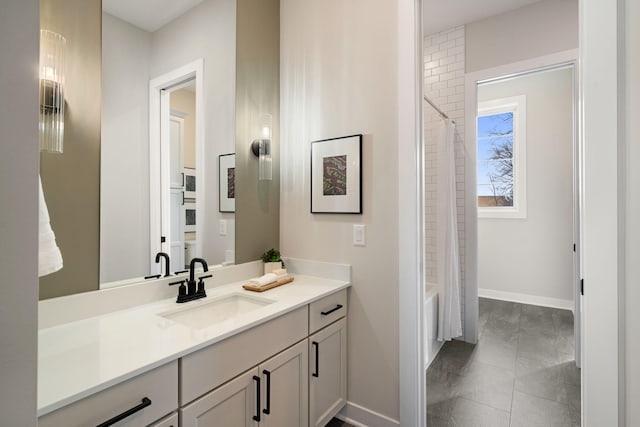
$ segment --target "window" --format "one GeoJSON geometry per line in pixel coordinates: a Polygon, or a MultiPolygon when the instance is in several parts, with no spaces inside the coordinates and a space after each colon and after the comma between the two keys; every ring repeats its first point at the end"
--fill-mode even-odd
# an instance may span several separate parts
{"type": "Polygon", "coordinates": [[[477,204],[479,217],[500,218],[526,218],[525,153],[525,141],[526,99],[523,95],[515,97],[497,99],[478,103],[477,131],[477,204]]]}

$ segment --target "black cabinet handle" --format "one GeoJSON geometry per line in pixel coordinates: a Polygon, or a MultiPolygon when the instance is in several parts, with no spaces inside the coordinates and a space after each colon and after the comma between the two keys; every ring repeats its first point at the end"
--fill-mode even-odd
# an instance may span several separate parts
{"type": "Polygon", "coordinates": [[[182,204],[184,207],[185,201],[185,193],[184,191],[180,192],[182,193],[182,204]]]}
{"type": "Polygon", "coordinates": [[[266,377],[266,406],[264,410],[263,408],[263,413],[269,415],[270,413],[270,376],[271,372],[267,370],[263,370],[263,373],[266,377]]]}
{"type": "Polygon", "coordinates": [[[128,417],[138,412],[151,405],[152,403],[150,399],[146,397],[142,398],[142,402],[138,405],[118,415],[105,422],[98,425],[97,427],[106,427],[111,426],[128,417]]]}
{"type": "Polygon", "coordinates": [[[334,308],[325,312],[321,312],[321,315],[325,316],[330,314],[344,307],[340,304],[337,304],[334,308]]]}
{"type": "Polygon", "coordinates": [[[182,181],[182,185],[180,186],[184,187],[185,185],[185,175],[183,171],[181,174],[182,181]]]}
{"type": "Polygon", "coordinates": [[[252,417],[254,421],[260,422],[260,400],[261,402],[260,393],[260,377],[254,375],[252,380],[256,381],[256,415],[252,417]]]}
{"type": "Polygon", "coordinates": [[[314,341],[312,343],[315,349],[315,372],[311,374],[314,377],[319,377],[319,343],[314,341]]]}

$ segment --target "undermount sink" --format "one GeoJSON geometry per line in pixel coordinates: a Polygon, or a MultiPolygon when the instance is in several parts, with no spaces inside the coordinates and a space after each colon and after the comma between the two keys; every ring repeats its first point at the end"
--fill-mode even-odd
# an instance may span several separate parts
{"type": "Polygon", "coordinates": [[[273,300],[255,296],[250,296],[238,293],[234,293],[222,297],[189,303],[187,307],[175,309],[159,314],[161,317],[172,320],[194,329],[201,329],[263,307],[274,302],[273,300]]]}

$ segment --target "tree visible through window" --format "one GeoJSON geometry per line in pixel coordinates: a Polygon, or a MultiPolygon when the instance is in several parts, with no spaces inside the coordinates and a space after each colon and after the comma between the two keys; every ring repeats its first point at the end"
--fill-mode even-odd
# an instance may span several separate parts
{"type": "Polygon", "coordinates": [[[479,115],[477,121],[478,173],[477,185],[478,207],[514,207],[514,111],[509,111],[487,115],[479,115]]]}

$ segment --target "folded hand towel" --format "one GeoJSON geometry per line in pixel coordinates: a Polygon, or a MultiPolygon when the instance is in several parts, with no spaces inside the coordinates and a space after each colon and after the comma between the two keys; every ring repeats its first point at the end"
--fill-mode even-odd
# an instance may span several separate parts
{"type": "Polygon", "coordinates": [[[261,286],[265,286],[274,282],[278,280],[278,277],[274,274],[272,273],[268,273],[258,278],[254,278],[249,281],[249,283],[254,285],[261,286]]]}
{"type": "Polygon", "coordinates": [[[44,196],[40,179],[39,180],[39,278],[59,270],[63,267],[63,262],[60,250],[56,243],[55,235],[51,227],[49,214],[44,196]]]}
{"type": "Polygon", "coordinates": [[[288,276],[287,271],[286,269],[276,269],[271,272],[280,278],[288,276]]]}

